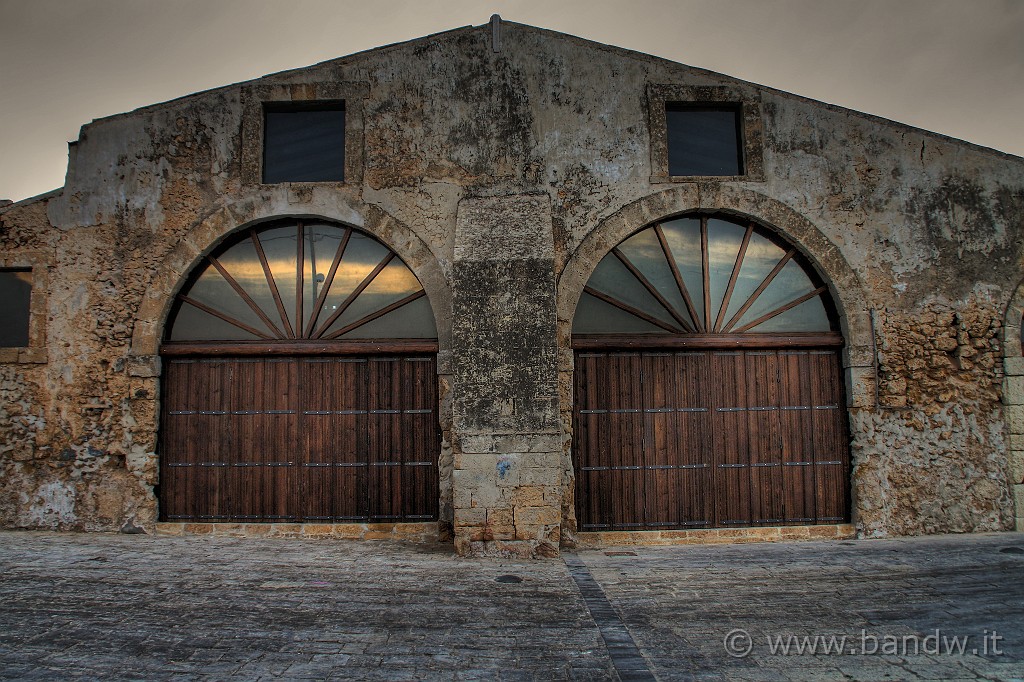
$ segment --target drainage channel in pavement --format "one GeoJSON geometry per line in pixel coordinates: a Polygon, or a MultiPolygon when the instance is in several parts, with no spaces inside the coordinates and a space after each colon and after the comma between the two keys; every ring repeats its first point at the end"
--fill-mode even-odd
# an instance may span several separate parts
{"type": "Polygon", "coordinates": [[[574,554],[563,552],[562,557],[590,612],[603,638],[611,660],[621,681],[652,681],[656,680],[625,625],[607,598],[602,588],[593,577],[585,563],[574,554]]]}

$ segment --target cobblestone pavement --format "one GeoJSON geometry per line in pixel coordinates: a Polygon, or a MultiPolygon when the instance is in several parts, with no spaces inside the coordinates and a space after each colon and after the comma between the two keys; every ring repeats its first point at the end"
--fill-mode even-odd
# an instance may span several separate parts
{"type": "Polygon", "coordinates": [[[1024,679],[1024,535],[1014,533],[890,540],[667,547],[636,547],[581,551],[560,561],[459,560],[452,555],[450,546],[345,541],[0,532],[0,679],[102,678],[107,679],[502,679],[767,679],[1024,679]],[[828,653],[772,653],[768,637],[847,635],[844,654],[828,653]],[[963,654],[945,652],[954,637],[969,637],[963,654]],[[741,656],[730,656],[723,643],[727,634],[738,630],[729,642],[741,656]],[[877,654],[852,655],[851,651],[875,646],[877,654]]]}

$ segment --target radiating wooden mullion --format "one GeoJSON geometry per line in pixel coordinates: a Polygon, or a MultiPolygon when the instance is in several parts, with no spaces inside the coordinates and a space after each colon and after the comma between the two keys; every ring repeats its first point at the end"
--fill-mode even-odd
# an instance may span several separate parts
{"type": "Polygon", "coordinates": [[[352,233],[352,228],[346,228],[345,234],[333,260],[329,272],[318,297],[311,311],[311,317],[305,328],[303,338],[311,338],[311,334],[325,302],[326,297],[332,284],[352,233]]]}
{"type": "Polygon", "coordinates": [[[673,333],[679,333],[683,330],[681,330],[621,301],[588,286],[584,286],[584,291],[589,294],[660,328],[673,333]]]}
{"type": "Polygon", "coordinates": [[[714,327],[714,332],[720,332],[723,320],[729,305],[734,289],[753,230],[753,223],[749,223],[739,249],[726,291],[718,313],[714,327]]]}
{"type": "Polygon", "coordinates": [[[230,316],[200,302],[190,298],[183,294],[179,294],[178,298],[182,301],[191,305],[232,325],[249,332],[263,339],[269,340],[274,338],[273,337],[230,316]]]}
{"type": "Polygon", "coordinates": [[[827,287],[822,286],[774,310],[735,330],[734,333],[742,333],[768,320],[793,308],[808,300],[817,296],[826,291],[827,287]]]}
{"type": "Polygon", "coordinates": [[[330,327],[344,312],[351,304],[373,281],[382,270],[389,264],[396,254],[390,251],[384,258],[360,283],[339,306],[338,308],[319,328],[311,338],[322,338],[324,334],[330,327]]]}
{"type": "Polygon", "coordinates": [[[661,224],[654,226],[655,231],[664,255],[668,263],[680,293],[683,298],[690,316],[698,331],[704,332],[705,328],[696,312],[693,302],[683,280],[677,264],[668,245],[661,224]]]}
{"type": "Polygon", "coordinates": [[[303,328],[304,264],[304,226],[301,221],[297,223],[297,251],[296,288],[296,320],[295,329],[300,332],[303,328]]]}
{"type": "Polygon", "coordinates": [[[323,338],[326,340],[337,338],[386,314],[404,306],[426,295],[425,290],[420,290],[389,305],[356,321],[323,338]]]}
{"type": "Polygon", "coordinates": [[[704,314],[705,318],[703,322],[705,329],[710,329],[712,326],[711,320],[710,275],[709,252],[708,247],[708,220],[706,216],[702,216],[700,228],[701,240],[703,292],[704,314]]]}
{"type": "Polygon", "coordinates": [[[722,330],[724,332],[730,332],[732,326],[737,323],[742,316],[756,300],[793,256],[795,253],[795,249],[790,249],[764,279],[732,318],[726,324],[722,330]]]}
{"type": "Polygon", "coordinates": [[[208,260],[242,299],[247,304],[278,338],[284,338],[284,334],[280,330],[270,319],[260,307],[216,258],[212,256],[207,256],[208,260]]]}
{"type": "Polygon", "coordinates": [[[292,328],[282,299],[274,278],[257,232],[253,230],[250,235],[251,240],[255,248],[283,324],[287,333],[288,338],[295,338],[295,333],[292,328]]]}

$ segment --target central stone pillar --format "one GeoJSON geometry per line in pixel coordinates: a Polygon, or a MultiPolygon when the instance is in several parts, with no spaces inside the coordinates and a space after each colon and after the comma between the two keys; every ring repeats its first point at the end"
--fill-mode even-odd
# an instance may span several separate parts
{"type": "Polygon", "coordinates": [[[459,555],[554,556],[558,554],[561,500],[561,481],[553,237],[549,198],[545,195],[517,195],[464,199],[458,207],[453,270],[453,487],[455,542],[459,555]]]}

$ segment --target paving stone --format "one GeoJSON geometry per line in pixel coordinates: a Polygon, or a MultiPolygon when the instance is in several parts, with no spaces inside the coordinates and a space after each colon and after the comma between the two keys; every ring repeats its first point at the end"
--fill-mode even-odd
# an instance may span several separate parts
{"type": "Polygon", "coordinates": [[[630,548],[637,556],[611,556],[600,550],[579,551],[574,569],[590,575],[586,590],[605,599],[592,602],[605,627],[599,628],[565,562],[455,558],[447,546],[306,540],[0,532],[0,679],[135,679],[558,680],[657,679],[661,680],[1012,679],[1024,678],[1024,555],[999,550],[1024,546],[1024,536],[1015,533],[888,540],[630,548]],[[964,655],[770,654],[768,636],[847,636],[849,646],[861,647],[861,637],[924,637],[937,631],[948,636],[971,636],[964,655]],[[749,632],[753,646],[747,657],[730,657],[723,647],[724,634],[739,627],[749,632]],[[999,656],[971,653],[993,629],[1001,636],[999,656]],[[497,577],[520,576],[522,583],[498,583],[497,577]]]}

